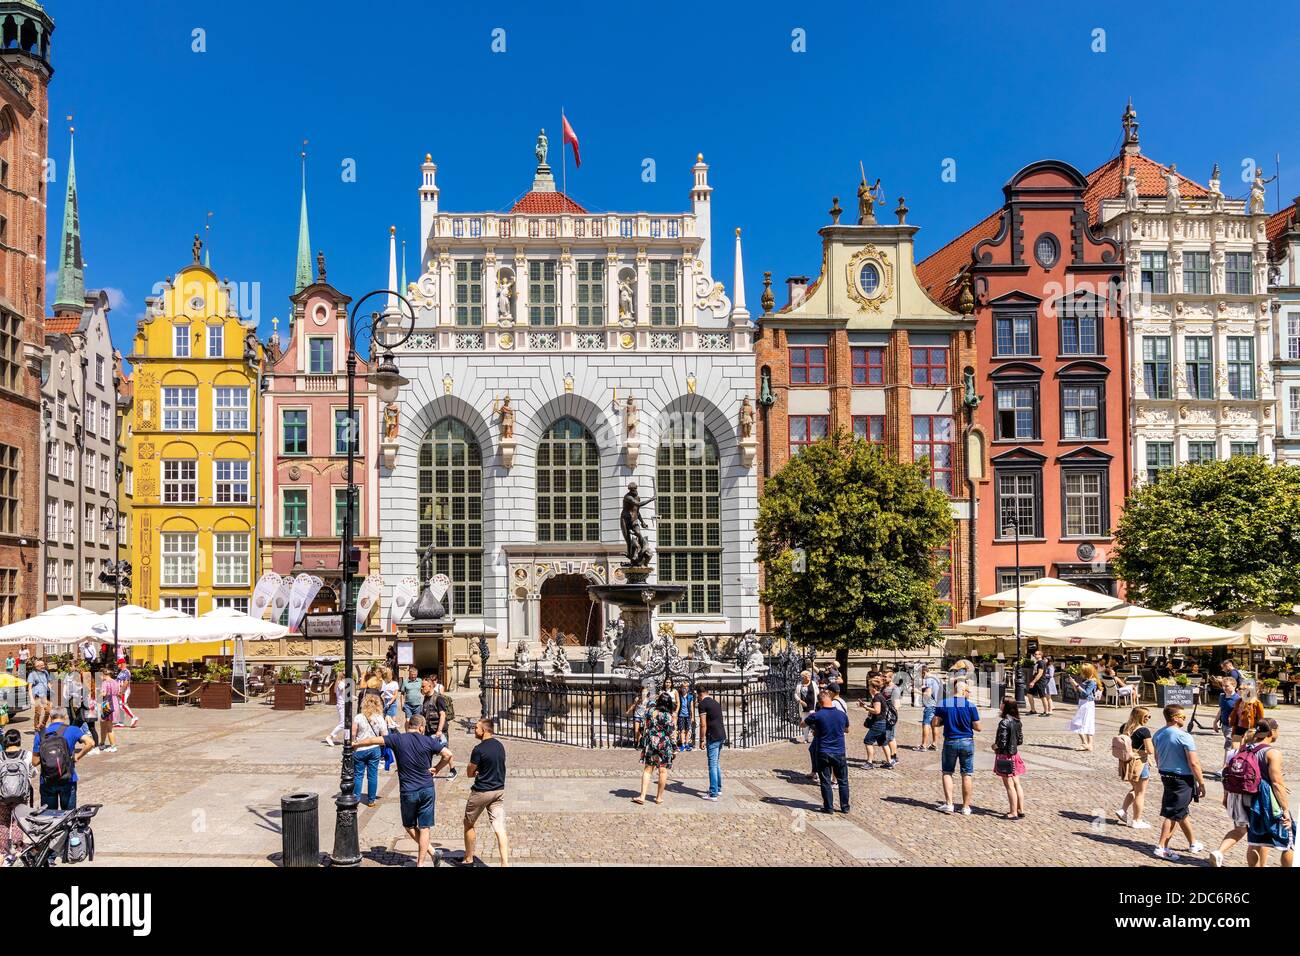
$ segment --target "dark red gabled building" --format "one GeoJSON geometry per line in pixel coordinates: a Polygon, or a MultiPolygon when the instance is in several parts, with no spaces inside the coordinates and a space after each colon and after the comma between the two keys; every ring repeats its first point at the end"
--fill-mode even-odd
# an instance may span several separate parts
{"type": "Polygon", "coordinates": [[[1094,232],[1085,199],[1089,180],[1067,163],[1046,159],[1023,168],[1004,186],[1004,207],[919,264],[917,274],[933,298],[954,305],[969,285],[975,300],[978,409],[969,443],[969,471],[976,484],[974,575],[980,595],[1014,586],[1017,571],[1013,526],[1020,526],[1020,579],[1051,575],[1113,594],[1116,586],[1107,556],[1126,492],[1125,367],[1118,305],[1122,266],[1119,244],[1094,232]]]}

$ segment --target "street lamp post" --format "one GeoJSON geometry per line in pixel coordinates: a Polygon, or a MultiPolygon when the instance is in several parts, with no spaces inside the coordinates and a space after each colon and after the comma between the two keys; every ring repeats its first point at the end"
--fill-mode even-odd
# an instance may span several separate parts
{"type": "Polygon", "coordinates": [[[358,436],[355,385],[358,360],[356,346],[358,317],[361,305],[374,296],[388,296],[389,306],[384,313],[372,312],[362,332],[370,331],[372,360],[376,345],[383,349],[379,364],[366,378],[374,385],[379,401],[385,405],[395,401],[400,387],[410,382],[398,372],[392,350],[407,341],[414,329],[415,315],[410,302],[399,293],[391,290],[372,290],[353,306],[348,325],[348,349],[346,359],[348,432],[347,436],[345,509],[341,545],[343,615],[342,626],[345,660],[346,689],[344,701],[344,740],[340,776],[340,791],[336,799],[335,845],[329,861],[335,866],[357,866],[361,861],[357,828],[358,799],[353,793],[355,774],[352,731],[353,708],[354,624],[352,573],[353,526],[355,511],[354,465],[358,436]],[[406,308],[394,310],[397,302],[406,308]]]}
{"type": "Polygon", "coordinates": [[[1015,586],[1015,628],[1016,654],[1012,670],[1013,687],[1017,706],[1022,707],[1026,704],[1025,689],[1020,668],[1022,654],[1021,643],[1022,639],[1021,624],[1021,598],[1020,594],[1021,574],[1019,522],[1018,517],[1004,526],[1004,536],[1010,532],[1014,538],[1015,586]]]}
{"type": "Polygon", "coordinates": [[[99,575],[99,580],[105,584],[112,584],[114,588],[114,661],[119,653],[118,631],[119,611],[123,586],[131,588],[132,565],[128,562],[121,560],[121,540],[122,516],[117,510],[114,501],[114,515],[105,520],[105,530],[114,534],[115,540],[115,560],[109,562],[99,575]]]}

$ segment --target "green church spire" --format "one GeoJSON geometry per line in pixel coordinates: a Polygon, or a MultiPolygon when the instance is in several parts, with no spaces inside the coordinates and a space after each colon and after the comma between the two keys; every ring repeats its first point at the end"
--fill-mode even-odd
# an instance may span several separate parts
{"type": "Polygon", "coordinates": [[[69,310],[80,313],[85,306],[85,284],[80,232],[73,146],[70,139],[70,146],[63,223],[63,242],[60,259],[55,298],[53,304],[54,311],[69,310]]]}
{"type": "Polygon", "coordinates": [[[311,264],[311,260],[305,176],[305,148],[302,154],[302,180],[295,288],[295,294],[313,283],[311,264]]]}

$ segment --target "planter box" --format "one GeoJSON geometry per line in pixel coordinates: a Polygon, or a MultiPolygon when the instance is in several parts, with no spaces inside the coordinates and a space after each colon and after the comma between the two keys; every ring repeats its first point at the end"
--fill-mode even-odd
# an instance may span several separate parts
{"type": "Polygon", "coordinates": [[[131,687],[130,706],[134,709],[158,709],[160,705],[160,695],[157,683],[153,681],[131,681],[131,687]]]}
{"type": "Polygon", "coordinates": [[[306,706],[306,685],[298,682],[292,683],[276,683],[274,687],[273,710],[288,710],[295,711],[304,710],[306,706]]]}
{"type": "Polygon", "coordinates": [[[232,685],[228,683],[219,683],[205,682],[199,694],[199,705],[201,709],[231,709],[232,703],[232,685]]]}
{"type": "Polygon", "coordinates": [[[1276,708],[1278,705],[1278,695],[1275,691],[1274,693],[1260,693],[1260,700],[1263,706],[1268,709],[1276,708]]]}

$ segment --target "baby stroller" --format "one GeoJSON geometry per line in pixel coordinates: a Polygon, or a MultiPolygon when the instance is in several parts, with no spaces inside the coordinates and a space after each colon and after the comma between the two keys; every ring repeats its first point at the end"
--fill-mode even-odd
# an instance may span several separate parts
{"type": "Polygon", "coordinates": [[[89,804],[70,810],[56,810],[44,808],[24,813],[19,810],[18,823],[26,838],[26,846],[18,857],[25,867],[50,867],[60,863],[76,863],[94,859],[94,835],[89,822],[103,805],[89,804]]]}

